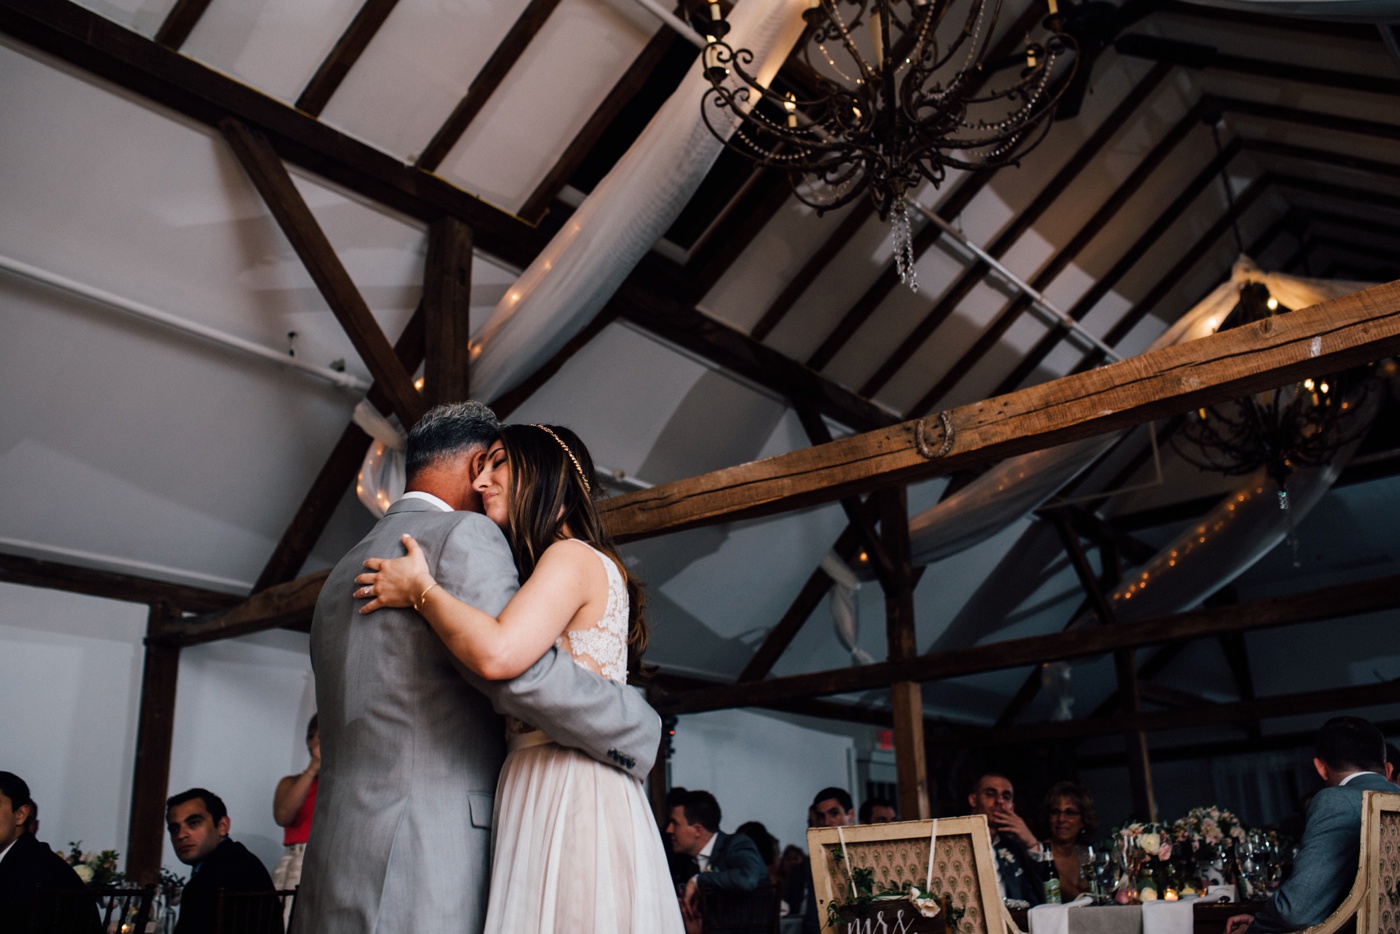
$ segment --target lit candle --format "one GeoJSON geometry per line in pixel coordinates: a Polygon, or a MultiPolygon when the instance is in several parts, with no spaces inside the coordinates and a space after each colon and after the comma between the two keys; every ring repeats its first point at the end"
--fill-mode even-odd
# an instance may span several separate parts
{"type": "Polygon", "coordinates": [[[878,70],[883,69],[883,23],[878,11],[872,9],[869,24],[869,28],[873,43],[876,68],[878,70]]]}
{"type": "Polygon", "coordinates": [[[787,121],[789,128],[797,128],[797,118],[795,113],[796,107],[795,97],[791,93],[787,93],[783,105],[788,114],[787,121]]]}
{"type": "Polygon", "coordinates": [[[1176,890],[1172,888],[1167,888],[1162,897],[1164,901],[1175,901],[1179,899],[1179,896],[1176,890]]]}

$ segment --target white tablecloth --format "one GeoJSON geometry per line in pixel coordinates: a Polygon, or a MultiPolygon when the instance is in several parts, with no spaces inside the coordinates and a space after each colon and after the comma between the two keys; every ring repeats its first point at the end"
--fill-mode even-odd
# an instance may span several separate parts
{"type": "MultiPolygon", "coordinates": [[[[1194,934],[1193,905],[1197,898],[1191,897],[1172,901],[1160,900],[1127,906],[1112,905],[1092,907],[1086,895],[1074,902],[1060,905],[1043,905],[1032,908],[1029,913],[1030,934],[1194,934]]],[[[1222,892],[1213,886],[1207,896],[1214,902],[1222,892]]]]}

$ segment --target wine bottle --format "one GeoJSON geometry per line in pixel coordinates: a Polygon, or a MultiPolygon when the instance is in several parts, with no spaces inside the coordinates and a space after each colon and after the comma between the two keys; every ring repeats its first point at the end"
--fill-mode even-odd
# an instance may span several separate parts
{"type": "Polygon", "coordinates": [[[1062,904],[1061,886],[1056,865],[1052,854],[1047,853],[1048,857],[1043,864],[1045,873],[1044,882],[1045,904],[1062,904]]]}

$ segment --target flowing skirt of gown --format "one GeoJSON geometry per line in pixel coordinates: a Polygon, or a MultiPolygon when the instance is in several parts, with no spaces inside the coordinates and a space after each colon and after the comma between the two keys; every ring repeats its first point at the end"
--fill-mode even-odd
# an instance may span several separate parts
{"type": "Polygon", "coordinates": [[[502,769],[495,802],[493,863],[486,930],[490,934],[628,934],[682,934],[683,924],[659,835],[641,783],[622,771],[595,760],[582,752],[559,746],[537,731],[515,739],[502,769]]]}

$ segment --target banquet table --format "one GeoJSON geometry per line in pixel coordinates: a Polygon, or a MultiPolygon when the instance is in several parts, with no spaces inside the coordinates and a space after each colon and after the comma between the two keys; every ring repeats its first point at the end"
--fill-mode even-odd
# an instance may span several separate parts
{"type": "Polygon", "coordinates": [[[1090,905],[1085,901],[1059,905],[1043,905],[1030,909],[1027,920],[1030,934],[1222,934],[1226,919],[1235,914],[1248,912],[1254,907],[1233,902],[1221,903],[1217,894],[1206,898],[1189,897],[1174,901],[1160,900],[1128,905],[1090,905]]]}

